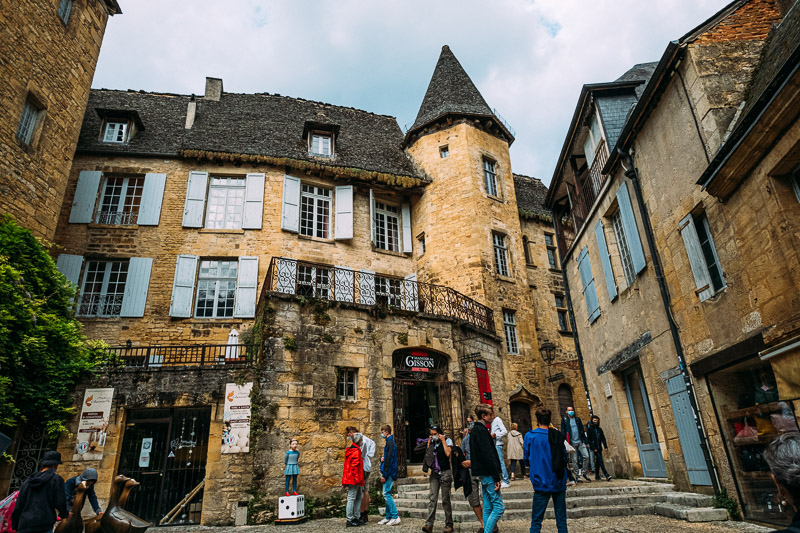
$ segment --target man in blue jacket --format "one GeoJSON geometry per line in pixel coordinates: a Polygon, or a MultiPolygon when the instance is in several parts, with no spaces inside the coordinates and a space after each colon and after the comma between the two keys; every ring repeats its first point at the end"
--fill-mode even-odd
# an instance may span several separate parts
{"type": "Polygon", "coordinates": [[[535,414],[538,427],[528,432],[524,439],[524,457],[529,466],[529,474],[534,492],[532,507],[532,515],[530,533],[539,533],[548,503],[552,497],[558,533],[567,533],[565,492],[566,488],[566,472],[567,456],[564,444],[564,436],[558,430],[550,428],[551,418],[551,411],[545,408],[538,408],[535,414]]]}
{"type": "Polygon", "coordinates": [[[94,486],[98,478],[97,470],[92,468],[87,468],[79,475],[68,479],[65,483],[65,493],[68,509],[70,509],[70,516],[76,488],[81,482],[85,482],[88,488],[85,492],[86,496],[94,512],[98,517],[102,517],[102,510],[98,502],[94,486]]]}
{"type": "Polygon", "coordinates": [[[39,533],[52,532],[56,519],[56,511],[63,520],[68,517],[64,488],[64,479],[56,473],[57,468],[62,462],[60,453],[53,450],[47,450],[44,455],[41,464],[41,471],[34,474],[22,484],[12,516],[12,529],[20,533],[39,533]]]}
{"type": "Polygon", "coordinates": [[[391,494],[392,487],[398,476],[397,451],[397,447],[392,434],[392,429],[390,425],[384,425],[381,429],[383,437],[385,440],[384,453],[381,459],[381,464],[380,469],[383,486],[383,494],[385,501],[385,518],[377,523],[381,525],[388,525],[392,526],[400,524],[399,514],[391,494]]]}

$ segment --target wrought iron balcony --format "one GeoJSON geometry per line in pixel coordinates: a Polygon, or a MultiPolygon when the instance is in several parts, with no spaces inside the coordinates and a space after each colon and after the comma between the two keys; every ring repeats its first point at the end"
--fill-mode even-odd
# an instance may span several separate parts
{"type": "Polygon", "coordinates": [[[89,317],[100,317],[119,316],[121,312],[123,299],[123,294],[83,294],[78,298],[77,313],[78,316],[89,317]]]}
{"type": "Polygon", "coordinates": [[[138,211],[134,212],[126,211],[128,212],[108,211],[101,211],[97,217],[97,224],[114,225],[135,225],[138,221],[138,211]]]}
{"type": "Polygon", "coordinates": [[[493,312],[490,308],[448,287],[418,282],[414,280],[381,275],[351,269],[284,258],[273,257],[270,263],[265,284],[265,290],[286,294],[293,294],[327,300],[393,308],[456,319],[486,330],[495,331],[493,312]]]}
{"type": "Polygon", "coordinates": [[[121,365],[126,367],[143,368],[165,368],[183,366],[218,367],[231,367],[244,366],[255,359],[258,351],[258,346],[254,345],[235,344],[224,344],[220,345],[178,345],[156,346],[122,346],[110,347],[109,351],[116,355],[121,365]]]}

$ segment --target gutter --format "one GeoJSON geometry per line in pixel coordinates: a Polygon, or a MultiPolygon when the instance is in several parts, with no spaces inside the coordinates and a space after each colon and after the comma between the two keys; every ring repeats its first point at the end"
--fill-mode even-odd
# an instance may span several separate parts
{"type": "Polygon", "coordinates": [[[787,352],[795,349],[800,348],[800,339],[792,341],[787,342],[789,343],[784,343],[759,352],[759,356],[762,361],[766,361],[772,358],[783,354],[787,352]]]}

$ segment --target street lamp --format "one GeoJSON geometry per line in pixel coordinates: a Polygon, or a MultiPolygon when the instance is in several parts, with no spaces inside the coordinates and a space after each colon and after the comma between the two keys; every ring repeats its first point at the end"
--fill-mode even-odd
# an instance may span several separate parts
{"type": "Polygon", "coordinates": [[[557,373],[554,377],[551,373],[551,366],[555,359],[556,349],[557,349],[556,345],[549,341],[545,341],[540,348],[541,355],[548,368],[548,381],[551,382],[562,380],[564,377],[563,373],[557,373]]]}

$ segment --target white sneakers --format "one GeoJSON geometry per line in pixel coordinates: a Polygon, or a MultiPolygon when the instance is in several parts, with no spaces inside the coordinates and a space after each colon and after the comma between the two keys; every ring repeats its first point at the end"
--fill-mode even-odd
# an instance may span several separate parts
{"type": "Polygon", "coordinates": [[[384,525],[388,523],[391,519],[384,518],[378,522],[378,525],[384,525]]]}
{"type": "Polygon", "coordinates": [[[504,488],[509,488],[510,486],[510,484],[508,483],[503,482],[502,484],[501,482],[501,489],[504,488]]]}
{"type": "Polygon", "coordinates": [[[400,524],[401,522],[400,518],[398,517],[393,519],[392,519],[386,523],[386,525],[391,526],[395,526],[400,524]]]}

